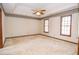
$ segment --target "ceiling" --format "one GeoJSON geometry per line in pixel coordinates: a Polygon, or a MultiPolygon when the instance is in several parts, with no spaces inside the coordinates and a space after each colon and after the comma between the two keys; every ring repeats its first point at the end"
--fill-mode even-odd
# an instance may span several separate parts
{"type": "Polygon", "coordinates": [[[39,18],[47,16],[51,14],[52,14],[62,11],[72,9],[74,6],[76,8],[77,7],[77,3],[4,3],[2,4],[4,9],[6,13],[11,14],[16,14],[28,16],[37,17],[39,18]],[[41,8],[46,10],[46,13],[44,15],[40,16],[38,16],[34,15],[32,10],[37,8],[41,8]]]}

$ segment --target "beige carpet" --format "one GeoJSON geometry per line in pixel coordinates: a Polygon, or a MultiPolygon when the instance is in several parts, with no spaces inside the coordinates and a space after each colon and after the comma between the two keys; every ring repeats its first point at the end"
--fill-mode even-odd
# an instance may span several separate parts
{"type": "Polygon", "coordinates": [[[51,38],[39,35],[35,36],[32,36],[24,37],[9,39],[7,39],[5,44],[4,48],[0,49],[0,55],[73,55],[77,54],[77,45],[75,44],[63,41],[51,38]]]}

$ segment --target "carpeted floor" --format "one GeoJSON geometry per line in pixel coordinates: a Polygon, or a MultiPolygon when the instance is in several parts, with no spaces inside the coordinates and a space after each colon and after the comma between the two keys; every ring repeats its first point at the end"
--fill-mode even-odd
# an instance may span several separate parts
{"type": "Polygon", "coordinates": [[[0,49],[0,55],[76,55],[77,53],[77,45],[75,44],[63,41],[51,38],[39,35],[35,36],[33,36],[23,37],[10,39],[6,39],[6,42],[4,48],[0,49]]]}

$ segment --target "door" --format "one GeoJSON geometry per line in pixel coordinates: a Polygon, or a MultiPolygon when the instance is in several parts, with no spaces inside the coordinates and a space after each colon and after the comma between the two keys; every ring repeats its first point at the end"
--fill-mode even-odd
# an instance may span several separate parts
{"type": "Polygon", "coordinates": [[[0,7],[0,48],[4,47],[3,46],[3,41],[2,38],[3,40],[2,35],[2,11],[0,7]]]}

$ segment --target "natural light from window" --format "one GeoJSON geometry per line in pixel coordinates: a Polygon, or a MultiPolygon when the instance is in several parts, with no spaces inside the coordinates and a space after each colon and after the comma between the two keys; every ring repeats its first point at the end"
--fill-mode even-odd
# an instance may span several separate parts
{"type": "Polygon", "coordinates": [[[61,24],[61,35],[66,35],[70,36],[71,34],[71,16],[66,16],[62,17],[61,21],[62,19],[61,24]]]}
{"type": "Polygon", "coordinates": [[[45,20],[44,25],[44,31],[47,32],[48,32],[48,20],[45,20]]]}

